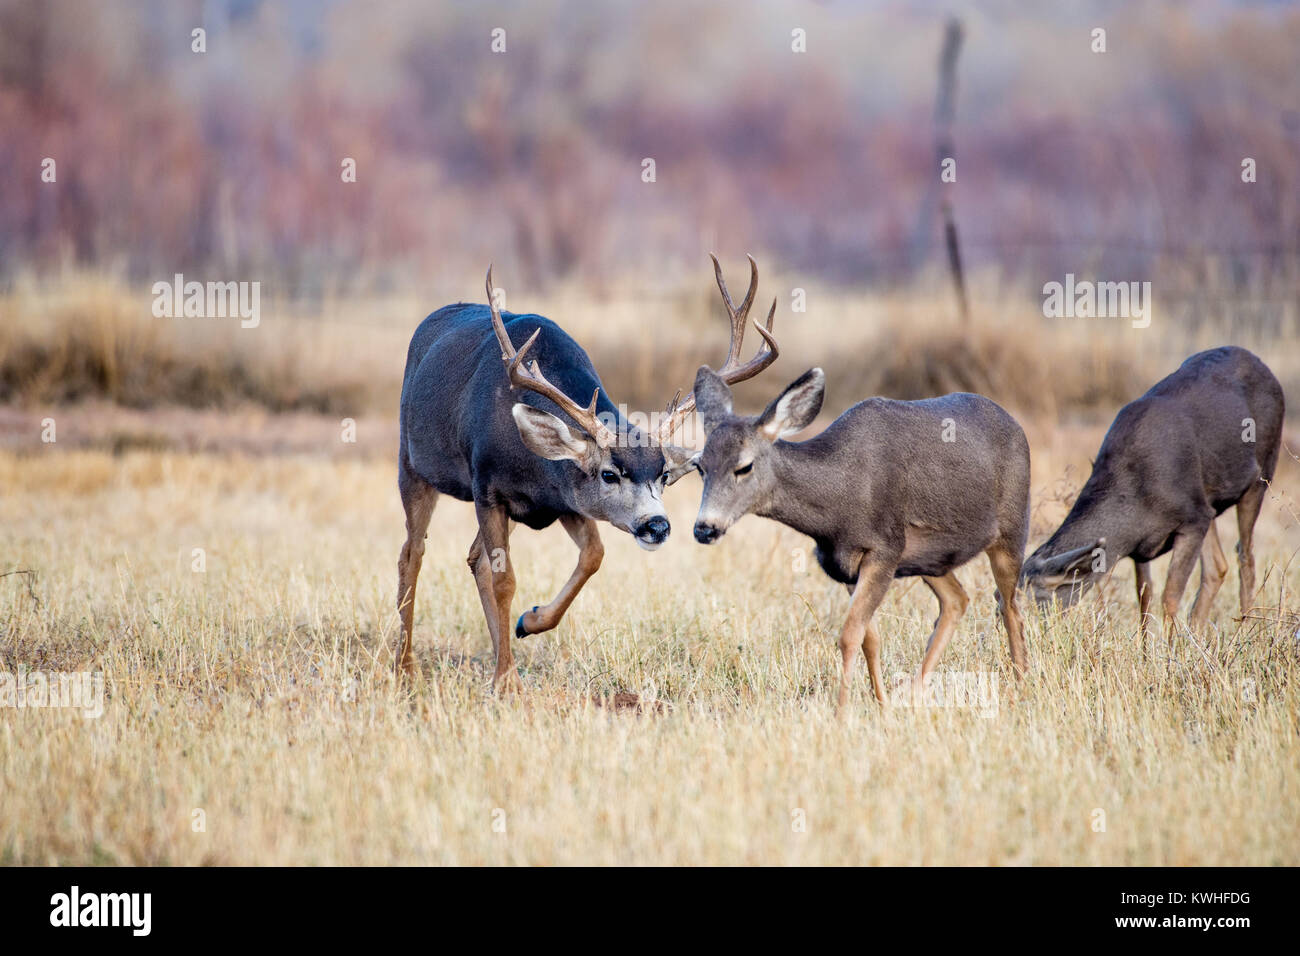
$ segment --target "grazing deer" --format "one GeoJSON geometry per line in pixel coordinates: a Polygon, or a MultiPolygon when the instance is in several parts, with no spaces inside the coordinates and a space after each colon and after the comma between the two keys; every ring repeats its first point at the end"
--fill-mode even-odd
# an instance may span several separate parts
{"type": "MultiPolygon", "coordinates": [[[[516,679],[510,643],[510,608],[515,588],[508,541],[514,521],[539,530],[558,520],[580,550],[576,568],[553,601],[520,615],[513,632],[519,638],[554,628],[602,561],[603,549],[596,522],[601,519],[630,534],[648,551],[660,547],[671,531],[661,498],[664,487],[692,468],[694,453],[669,441],[694,406],[693,398],[671,403],[657,433],[645,434],[628,424],[608,397],[586,352],[555,323],[538,315],[499,312],[490,267],[487,274],[487,306],[461,303],[445,307],[425,318],[410,343],[401,397],[398,487],[405,512],[407,536],[398,560],[398,599],[401,633],[396,662],[399,676],[413,670],[411,647],[415,591],[429,520],[440,492],[474,504],[479,530],[469,550],[468,563],[477,585],[495,655],[495,684],[516,679]],[[593,396],[585,408],[568,396],[593,396]]],[[[757,286],[758,270],[751,257],[751,286],[739,310],[732,307],[715,257],[715,270],[731,319],[731,343],[722,373],[726,381],[739,382],[757,375],[777,358],[778,346],[771,333],[775,300],[765,328],[754,322],[766,344],[749,363],[740,364],[745,324],[757,286]]]]}
{"type": "Polygon", "coordinates": [[[1189,622],[1196,629],[1204,624],[1228,566],[1214,526],[1216,517],[1235,505],[1239,532],[1240,603],[1243,616],[1250,610],[1255,584],[1252,532],[1279,456],[1285,400],[1278,380],[1257,356],[1238,347],[1223,347],[1195,354],[1141,397],[1122,408],[1106,434],[1089,477],[1060,528],[1024,562],[1023,577],[1041,607],[1056,601],[1068,608],[1090,587],[1109,578],[1116,564],[1126,557],[1134,561],[1144,651],[1153,585],[1149,562],[1172,551],[1162,602],[1166,638],[1172,640],[1174,622],[1188,580],[1199,555],[1202,575],[1189,622]]]}
{"type": "Polygon", "coordinates": [[[990,559],[1017,677],[1025,672],[1025,649],[1015,591],[1028,529],[1029,447],[1022,428],[1006,411],[982,396],[960,393],[917,402],[872,398],[849,409],[821,433],[801,443],[782,440],[805,429],[817,416],[824,398],[824,374],[818,367],[803,374],[757,416],[734,415],[730,390],[723,379],[706,367],[699,369],[693,391],[705,424],[706,444],[697,466],[703,477],[703,497],[693,535],[704,545],[715,542],[747,512],[772,518],[814,539],[818,561],[830,577],[851,587],[851,604],[839,640],[843,666],[838,706],[846,705],[857,647],[862,645],[876,699],[887,702],[880,664],[880,638],[871,619],[894,578],[920,575],[938,599],[940,610],[913,688],[922,689],[969,601],[953,571],[982,552],[990,559]]]}

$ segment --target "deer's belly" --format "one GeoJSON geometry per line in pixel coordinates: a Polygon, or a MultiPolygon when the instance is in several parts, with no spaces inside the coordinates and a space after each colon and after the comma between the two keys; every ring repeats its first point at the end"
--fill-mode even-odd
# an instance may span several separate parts
{"type": "Polygon", "coordinates": [[[975,529],[965,529],[959,534],[948,534],[939,529],[932,529],[917,525],[910,525],[906,528],[904,550],[895,574],[895,578],[917,576],[940,577],[968,562],[992,544],[996,534],[993,528],[984,529],[982,533],[970,533],[975,529]]]}

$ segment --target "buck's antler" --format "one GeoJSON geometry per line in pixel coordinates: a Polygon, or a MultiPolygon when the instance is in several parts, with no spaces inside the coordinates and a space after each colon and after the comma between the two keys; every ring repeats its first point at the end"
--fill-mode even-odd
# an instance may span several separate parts
{"type": "Polygon", "coordinates": [[[489,266],[486,279],[486,289],[494,330],[502,351],[502,357],[512,387],[532,391],[545,397],[555,403],[603,448],[611,447],[616,441],[616,436],[596,415],[599,387],[594,391],[589,406],[583,408],[549,382],[541,372],[535,360],[526,365],[524,358],[539,336],[541,329],[537,329],[518,351],[514,348],[507,333],[499,310],[495,302],[491,266],[489,266]]]}
{"type": "MultiPolygon", "coordinates": [[[[731,338],[727,356],[723,366],[716,371],[728,385],[750,379],[772,364],[779,355],[779,347],[771,333],[776,305],[775,297],[769,311],[765,329],[755,318],[754,325],[765,341],[765,346],[747,364],[739,365],[748,315],[757,291],[758,268],[752,256],[747,255],[751,268],[751,277],[748,290],[739,308],[734,305],[727,289],[717,257],[711,253],[717,281],[731,324],[731,338]]],[[[696,408],[693,391],[681,402],[676,395],[666,408],[666,417],[659,432],[660,444],[666,444],[682,423],[696,408]]]]}

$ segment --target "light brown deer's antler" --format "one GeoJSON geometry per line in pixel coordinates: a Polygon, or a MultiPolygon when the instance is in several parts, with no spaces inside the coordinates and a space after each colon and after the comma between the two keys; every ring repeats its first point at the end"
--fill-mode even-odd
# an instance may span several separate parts
{"type": "MultiPolygon", "coordinates": [[[[769,311],[765,329],[755,318],[754,325],[765,341],[765,346],[746,364],[739,366],[746,321],[757,291],[758,268],[753,257],[747,255],[751,268],[751,277],[748,290],[739,308],[734,305],[727,289],[717,257],[711,254],[718,286],[730,319],[731,339],[726,360],[717,372],[728,385],[734,384],[752,378],[772,364],[779,355],[779,347],[771,332],[777,303],[775,297],[769,311]]],[[[659,437],[661,445],[668,443],[672,436],[696,407],[693,392],[679,402],[680,391],[667,406],[665,419],[660,429],[659,437]]]]}
{"type": "Polygon", "coordinates": [[[512,387],[535,392],[555,403],[604,449],[616,444],[616,436],[596,415],[599,387],[594,391],[589,407],[580,406],[548,381],[541,372],[535,360],[528,365],[524,365],[524,358],[539,336],[541,329],[537,329],[518,351],[514,348],[507,333],[499,310],[495,302],[491,266],[489,266],[486,279],[486,290],[494,330],[502,351],[502,357],[512,387]]]}

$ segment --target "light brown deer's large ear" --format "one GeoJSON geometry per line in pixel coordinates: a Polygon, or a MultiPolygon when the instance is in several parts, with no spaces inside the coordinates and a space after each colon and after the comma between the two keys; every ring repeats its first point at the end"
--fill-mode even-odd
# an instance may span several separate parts
{"type": "Polygon", "coordinates": [[[702,366],[698,369],[693,389],[695,404],[702,418],[706,436],[723,420],[732,414],[732,394],[730,388],[720,376],[707,366],[702,366]]]}
{"type": "Polygon", "coordinates": [[[756,421],[760,434],[771,442],[797,433],[812,424],[820,410],[824,401],[825,381],[824,372],[818,367],[809,370],[792,383],[765,410],[756,421]]]}

